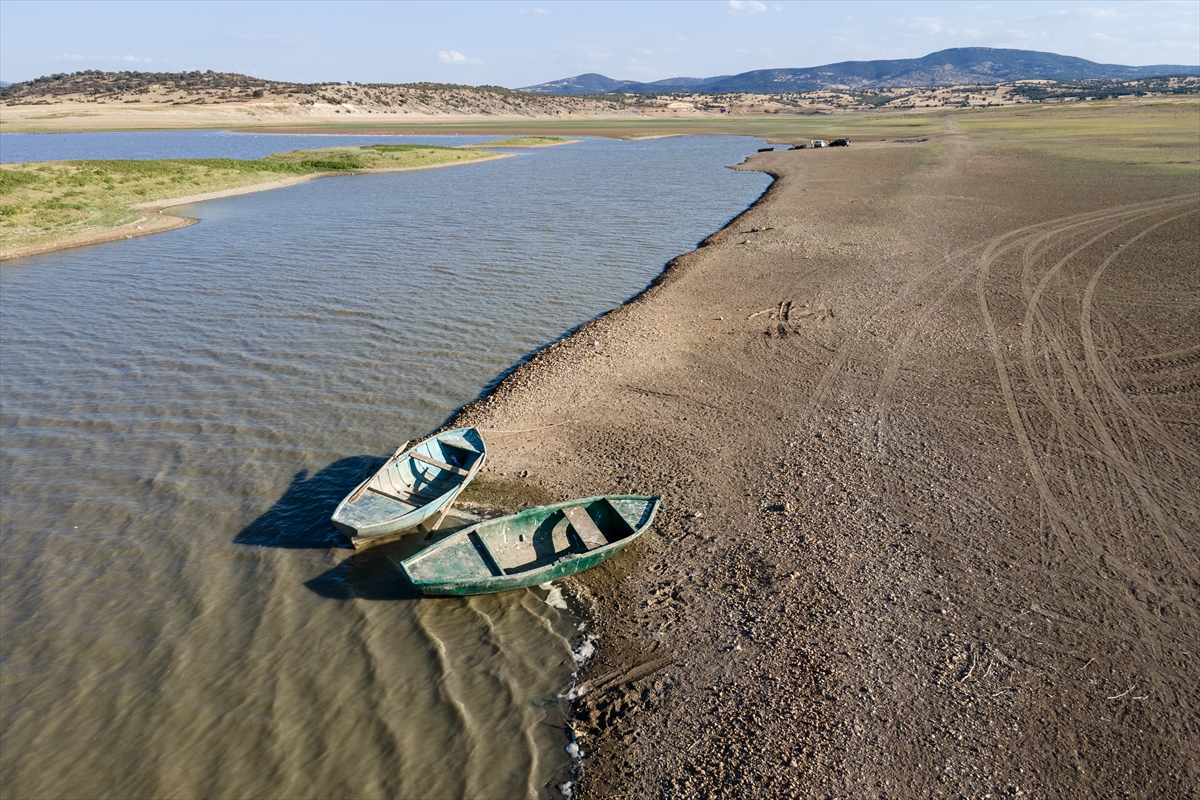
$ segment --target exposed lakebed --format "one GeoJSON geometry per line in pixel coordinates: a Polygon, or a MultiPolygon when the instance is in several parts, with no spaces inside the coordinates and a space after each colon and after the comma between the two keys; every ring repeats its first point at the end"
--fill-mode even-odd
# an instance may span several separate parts
{"type": "MultiPolygon", "coordinates": [[[[15,796],[253,796],[257,797],[518,796],[546,793],[566,772],[563,693],[575,668],[578,622],[534,590],[461,600],[419,600],[401,586],[395,562],[420,541],[351,555],[327,519],[338,499],[396,445],[434,429],[528,354],[641,290],[672,256],[688,250],[755,200],[770,179],[722,168],[755,151],[758,140],[741,137],[693,137],[636,142],[591,139],[490,162],[422,172],[339,177],[187,207],[202,224],[164,234],[6,262],[0,273],[0,355],[3,361],[2,545],[3,783],[15,796]]],[[[0,137],[4,158],[259,156],[298,148],[405,141],[463,144],[485,137],[273,137],[189,132],[0,137]]]]}

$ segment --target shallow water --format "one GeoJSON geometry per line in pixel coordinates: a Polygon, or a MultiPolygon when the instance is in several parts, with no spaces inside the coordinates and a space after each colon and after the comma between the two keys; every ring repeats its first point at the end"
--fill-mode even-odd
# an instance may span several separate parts
{"type": "MultiPolygon", "coordinates": [[[[722,169],[756,150],[754,138],[710,137],[633,142],[597,141],[522,153],[518,158],[424,172],[335,178],[192,206],[199,225],[159,235],[7,262],[0,271],[1,434],[0,601],[3,714],[0,720],[0,782],[13,797],[517,797],[550,793],[567,772],[562,694],[570,685],[577,620],[546,603],[540,589],[465,600],[419,600],[401,582],[395,563],[424,543],[405,541],[353,555],[327,520],[336,502],[398,444],[429,432],[533,350],[638,292],[674,255],[688,250],[759,196],[767,176],[722,169]]],[[[310,146],[281,136],[276,151],[310,146]]]]}
{"type": "Polygon", "coordinates": [[[339,146],[357,146],[381,143],[431,144],[445,146],[457,146],[507,138],[503,136],[419,136],[233,133],[217,130],[194,131],[124,132],[101,132],[54,134],[30,133],[0,133],[0,162],[14,162],[83,159],[233,158],[242,159],[257,159],[276,152],[339,146]]]}

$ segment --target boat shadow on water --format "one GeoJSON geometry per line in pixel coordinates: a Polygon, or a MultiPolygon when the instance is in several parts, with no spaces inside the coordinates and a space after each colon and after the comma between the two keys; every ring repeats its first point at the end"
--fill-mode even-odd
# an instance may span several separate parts
{"type": "Polygon", "coordinates": [[[301,470],[295,474],[289,487],[274,504],[235,536],[234,543],[248,546],[301,549],[347,548],[350,544],[329,520],[341,500],[367,476],[378,470],[386,460],[375,456],[354,456],[336,461],[310,476],[308,470],[301,470]]]}
{"type": "Polygon", "coordinates": [[[456,519],[453,514],[447,518],[453,522],[434,532],[423,526],[397,540],[356,552],[336,566],[304,584],[311,590],[321,596],[336,599],[360,598],[370,600],[402,600],[422,598],[423,594],[410,580],[400,565],[403,560],[455,533],[470,524],[469,520],[456,519]]]}

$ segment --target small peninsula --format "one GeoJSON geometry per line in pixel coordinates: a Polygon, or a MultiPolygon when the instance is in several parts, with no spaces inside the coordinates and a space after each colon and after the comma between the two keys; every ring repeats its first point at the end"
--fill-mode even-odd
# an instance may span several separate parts
{"type": "Polygon", "coordinates": [[[152,233],[192,224],[194,220],[163,213],[167,208],[209,199],[282,187],[322,176],[415,170],[509,157],[474,149],[408,144],[379,144],[354,147],[340,147],[279,153],[255,160],[227,159],[92,160],[0,164],[0,260],[152,233]]]}

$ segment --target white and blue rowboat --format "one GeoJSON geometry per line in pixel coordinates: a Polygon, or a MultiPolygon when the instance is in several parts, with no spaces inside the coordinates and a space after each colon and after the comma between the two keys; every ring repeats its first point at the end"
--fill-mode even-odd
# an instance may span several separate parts
{"type": "Polygon", "coordinates": [[[347,535],[356,549],[395,539],[438,514],[433,529],[438,526],[457,497],[484,464],[486,449],[482,436],[476,428],[460,428],[437,434],[408,449],[407,444],[398,449],[377,472],[361,484],[340,503],[332,517],[333,524],[347,535]]]}

